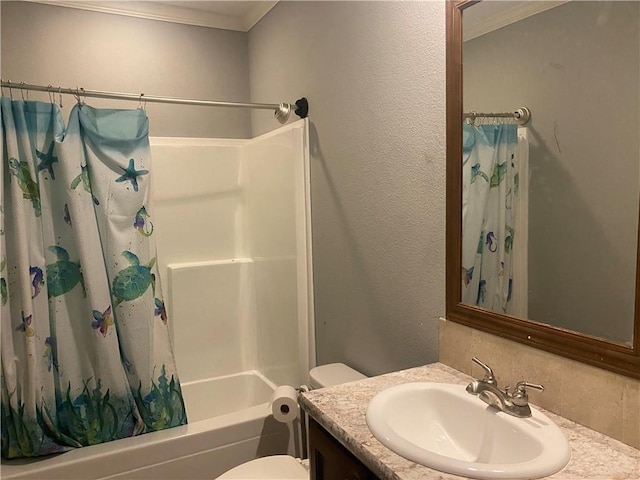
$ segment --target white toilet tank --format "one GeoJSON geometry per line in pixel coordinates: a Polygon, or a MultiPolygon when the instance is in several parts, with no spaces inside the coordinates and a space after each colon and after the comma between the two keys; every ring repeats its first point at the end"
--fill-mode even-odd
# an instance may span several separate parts
{"type": "Polygon", "coordinates": [[[342,363],[333,363],[312,368],[309,373],[310,377],[310,385],[312,389],[327,387],[364,379],[368,377],[359,372],[342,363]]]}

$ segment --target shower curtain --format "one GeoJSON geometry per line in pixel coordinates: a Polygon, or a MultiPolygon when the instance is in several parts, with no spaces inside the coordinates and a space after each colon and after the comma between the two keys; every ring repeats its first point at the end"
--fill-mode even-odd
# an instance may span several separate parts
{"type": "Polygon", "coordinates": [[[3,144],[0,174],[2,193],[0,233],[1,338],[1,406],[2,456],[9,458],[44,455],[184,424],[186,416],[167,326],[167,319],[157,273],[149,190],[150,162],[147,118],[143,110],[101,110],[78,104],[73,109],[66,129],[56,104],[1,98],[3,144]]]}
{"type": "Polygon", "coordinates": [[[510,313],[514,283],[513,268],[513,247],[515,235],[515,222],[519,196],[519,184],[518,163],[516,158],[517,136],[517,124],[501,124],[479,125],[463,124],[463,199],[462,226],[463,230],[462,253],[462,303],[479,306],[499,313],[510,313]]]}

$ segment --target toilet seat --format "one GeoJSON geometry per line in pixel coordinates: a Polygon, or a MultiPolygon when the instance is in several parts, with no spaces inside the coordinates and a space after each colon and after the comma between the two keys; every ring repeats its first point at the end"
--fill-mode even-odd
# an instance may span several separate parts
{"type": "Polygon", "coordinates": [[[274,455],[253,460],[238,466],[226,472],[215,480],[309,480],[309,472],[302,466],[298,460],[291,456],[287,455],[274,455]]]}

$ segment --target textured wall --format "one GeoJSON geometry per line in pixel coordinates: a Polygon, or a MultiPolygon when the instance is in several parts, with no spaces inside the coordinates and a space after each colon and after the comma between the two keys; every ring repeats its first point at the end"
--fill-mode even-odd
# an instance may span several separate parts
{"type": "MultiPolygon", "coordinates": [[[[14,81],[68,87],[80,86],[89,89],[232,101],[248,101],[249,91],[247,37],[245,33],[175,24],[25,2],[1,1],[1,66],[2,78],[14,81]]],[[[147,111],[150,118],[150,134],[156,136],[216,137],[221,138],[248,138],[250,133],[250,114],[245,110],[148,104],[147,111]]],[[[137,103],[90,99],[90,105],[117,108],[137,108],[137,103]]],[[[29,98],[49,101],[46,93],[31,93],[29,98]]],[[[76,100],[67,95],[64,99],[66,111],[76,100]]]]}
{"type": "MultiPolygon", "coordinates": [[[[249,48],[252,102],[278,98],[293,100],[305,95],[310,101],[312,206],[316,326],[318,363],[342,361],[370,375],[438,360],[437,321],[444,311],[445,143],[445,2],[281,2],[249,33],[249,48]]],[[[253,113],[254,135],[274,128],[269,112],[253,113]]]]}

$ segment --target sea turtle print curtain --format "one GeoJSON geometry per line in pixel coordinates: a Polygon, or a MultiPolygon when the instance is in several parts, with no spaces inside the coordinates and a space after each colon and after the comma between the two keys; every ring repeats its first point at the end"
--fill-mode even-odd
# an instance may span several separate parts
{"type": "Polygon", "coordinates": [[[463,127],[463,201],[462,224],[463,231],[462,262],[462,301],[467,304],[479,306],[499,313],[510,313],[514,285],[513,264],[513,249],[515,234],[515,222],[519,196],[519,184],[518,163],[516,158],[517,136],[517,125],[508,123],[502,124],[474,125],[465,123],[463,127]]]}
{"type": "Polygon", "coordinates": [[[10,458],[44,455],[185,424],[186,416],[167,326],[167,319],[158,278],[149,190],[151,170],[147,118],[143,110],[104,110],[78,104],[73,108],[66,128],[56,104],[1,98],[2,155],[1,160],[2,209],[0,262],[1,310],[1,406],[2,456],[10,458]]]}

